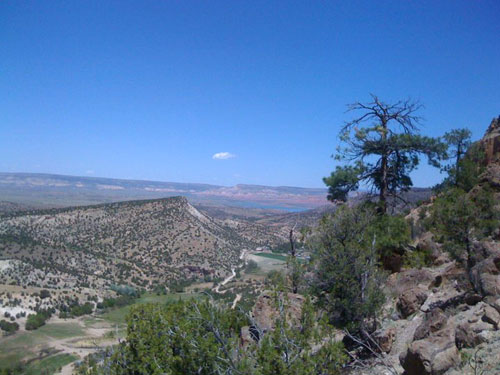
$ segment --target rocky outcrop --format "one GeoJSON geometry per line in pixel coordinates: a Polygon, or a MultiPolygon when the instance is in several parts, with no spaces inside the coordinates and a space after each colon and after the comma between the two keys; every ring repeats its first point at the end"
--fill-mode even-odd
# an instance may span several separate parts
{"type": "MultiPolygon", "coordinates": [[[[427,268],[403,270],[389,275],[385,287],[391,300],[384,306],[385,317],[382,321],[382,327],[373,334],[381,352],[367,372],[358,372],[364,375],[395,373],[410,375],[471,375],[479,373],[461,360],[470,356],[480,358],[485,373],[500,374],[498,355],[500,351],[500,224],[490,237],[472,243],[471,256],[467,269],[464,262],[452,260],[420,222],[433,203],[432,199],[423,209],[414,209],[406,217],[412,224],[413,246],[431,260],[432,266],[427,268]],[[388,371],[387,363],[394,371],[388,371]]],[[[484,153],[484,173],[480,176],[479,183],[471,192],[493,187],[497,203],[500,210],[500,116],[492,121],[484,138],[478,143],[484,153]]]]}
{"type": "Polygon", "coordinates": [[[430,270],[426,268],[421,269],[412,269],[404,270],[398,273],[390,275],[387,281],[387,285],[390,290],[399,295],[408,290],[416,287],[417,286],[425,287],[429,285],[435,278],[435,273],[430,270]]]}
{"type": "Polygon", "coordinates": [[[496,163],[500,161],[500,116],[493,119],[488,128],[485,135],[481,141],[482,147],[485,153],[485,160],[486,164],[496,163]]]}
{"type": "Polygon", "coordinates": [[[477,258],[481,259],[472,267],[471,274],[475,290],[486,297],[496,296],[500,295],[500,243],[491,241],[487,242],[478,242],[474,244],[474,252],[477,258]]]}
{"type": "Polygon", "coordinates": [[[480,184],[487,184],[498,192],[500,192],[500,117],[493,119],[484,137],[480,142],[481,147],[484,152],[484,164],[486,165],[486,169],[481,176],[480,184]]]}
{"type": "Polygon", "coordinates": [[[275,321],[279,313],[277,307],[278,303],[285,304],[287,305],[287,318],[291,323],[292,325],[300,319],[302,312],[302,306],[305,300],[305,297],[299,294],[287,293],[286,295],[282,294],[274,296],[272,292],[265,291],[258,297],[256,302],[252,311],[252,316],[256,325],[261,332],[265,333],[273,329],[275,325],[275,321]]]}

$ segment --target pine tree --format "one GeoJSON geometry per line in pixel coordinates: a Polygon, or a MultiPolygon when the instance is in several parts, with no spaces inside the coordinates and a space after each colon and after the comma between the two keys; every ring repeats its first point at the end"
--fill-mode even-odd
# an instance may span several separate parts
{"type": "Polygon", "coordinates": [[[328,198],[333,201],[338,200],[345,201],[349,192],[357,190],[361,183],[368,185],[373,191],[377,192],[380,204],[380,212],[387,213],[388,197],[402,199],[401,192],[407,191],[413,185],[409,174],[418,166],[421,155],[425,155],[432,166],[439,167],[439,161],[445,154],[445,147],[439,139],[432,138],[419,135],[419,125],[421,118],[415,114],[421,107],[420,103],[409,100],[399,101],[393,104],[388,104],[382,101],[376,96],[372,94],[372,101],[365,104],[359,102],[349,105],[348,111],[361,112],[360,116],[346,123],[341,129],[340,138],[346,146],[338,148],[335,160],[351,163],[343,166],[337,166],[335,171],[328,177],[324,177],[324,182],[330,188],[328,198]]]}

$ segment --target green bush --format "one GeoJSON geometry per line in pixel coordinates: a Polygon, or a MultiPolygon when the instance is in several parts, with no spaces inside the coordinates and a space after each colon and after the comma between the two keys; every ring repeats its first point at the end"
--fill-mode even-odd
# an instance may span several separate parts
{"type": "Polygon", "coordinates": [[[90,314],[93,312],[94,305],[92,303],[88,302],[82,305],[76,305],[71,308],[70,313],[72,316],[77,317],[90,314]]]}
{"type": "Polygon", "coordinates": [[[15,332],[19,329],[19,324],[15,322],[12,323],[5,320],[1,320],[0,323],[0,329],[4,331],[9,334],[11,334],[15,332]]]}
{"type": "Polygon", "coordinates": [[[310,239],[310,246],[313,250],[314,278],[312,285],[313,294],[317,294],[319,305],[329,312],[331,321],[341,326],[346,326],[352,330],[372,330],[376,327],[366,327],[366,321],[376,322],[376,316],[385,300],[385,296],[380,286],[383,282],[384,274],[378,265],[380,240],[384,244],[391,242],[386,238],[387,232],[380,233],[380,219],[372,209],[365,207],[353,208],[343,205],[334,214],[325,216],[321,221],[315,236],[310,239]]]}

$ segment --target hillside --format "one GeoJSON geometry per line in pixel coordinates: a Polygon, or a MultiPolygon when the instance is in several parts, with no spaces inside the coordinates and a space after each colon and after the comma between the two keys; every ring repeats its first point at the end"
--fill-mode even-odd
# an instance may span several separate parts
{"type": "Polygon", "coordinates": [[[151,288],[158,284],[163,284],[175,279],[198,278],[215,278],[225,276],[238,261],[241,251],[246,247],[255,246],[255,242],[238,234],[235,229],[203,214],[189,204],[186,198],[175,197],[157,200],[122,202],[102,205],[48,210],[13,214],[3,217],[0,223],[0,259],[15,259],[23,262],[12,263],[17,269],[8,275],[4,272],[0,284],[14,282],[25,285],[56,287],[88,286],[100,288],[116,283],[125,283],[151,288]]]}

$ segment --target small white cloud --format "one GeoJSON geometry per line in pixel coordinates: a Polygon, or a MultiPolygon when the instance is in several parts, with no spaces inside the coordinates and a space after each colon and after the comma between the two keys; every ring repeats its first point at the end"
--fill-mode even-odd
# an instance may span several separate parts
{"type": "Polygon", "coordinates": [[[88,175],[92,175],[96,172],[93,170],[87,170],[85,173],[88,175]]]}
{"type": "Polygon", "coordinates": [[[233,154],[228,152],[220,152],[213,155],[212,158],[216,160],[224,160],[234,158],[237,156],[233,154]]]}

